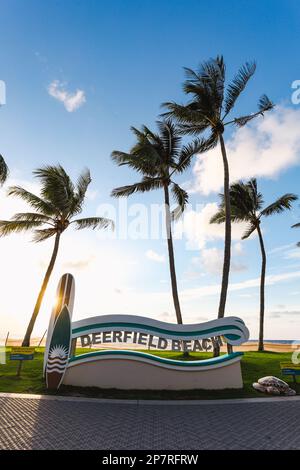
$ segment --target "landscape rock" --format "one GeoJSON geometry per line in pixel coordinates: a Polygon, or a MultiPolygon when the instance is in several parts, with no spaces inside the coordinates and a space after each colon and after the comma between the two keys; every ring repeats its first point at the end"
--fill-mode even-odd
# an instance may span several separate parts
{"type": "Polygon", "coordinates": [[[259,382],[256,382],[252,384],[253,388],[258,391],[264,393],[266,393],[266,388],[258,383],[259,382]]]}
{"type": "Polygon", "coordinates": [[[276,377],[272,376],[267,376],[262,378],[258,379],[258,382],[253,383],[252,385],[254,389],[260,392],[272,395],[277,395],[292,396],[296,395],[296,391],[290,388],[288,384],[282,380],[276,377]]]}
{"type": "Polygon", "coordinates": [[[266,391],[268,394],[275,395],[280,395],[280,391],[277,387],[273,386],[268,386],[267,388],[266,386],[266,391]]]}
{"type": "Polygon", "coordinates": [[[288,390],[284,392],[284,395],[287,396],[292,396],[296,395],[296,391],[290,388],[288,390]]]}
{"type": "Polygon", "coordinates": [[[258,381],[259,384],[265,387],[274,387],[283,393],[289,389],[289,385],[287,383],[280,379],[276,377],[272,376],[265,376],[267,377],[260,378],[258,381]]]}

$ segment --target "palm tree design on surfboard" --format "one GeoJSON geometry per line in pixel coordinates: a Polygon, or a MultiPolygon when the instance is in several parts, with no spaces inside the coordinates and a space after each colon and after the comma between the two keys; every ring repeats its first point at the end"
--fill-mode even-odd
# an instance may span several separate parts
{"type": "Polygon", "coordinates": [[[50,343],[46,366],[46,383],[48,389],[57,390],[61,384],[68,364],[71,344],[71,320],[68,307],[65,305],[62,309],[55,322],[50,343]]]}

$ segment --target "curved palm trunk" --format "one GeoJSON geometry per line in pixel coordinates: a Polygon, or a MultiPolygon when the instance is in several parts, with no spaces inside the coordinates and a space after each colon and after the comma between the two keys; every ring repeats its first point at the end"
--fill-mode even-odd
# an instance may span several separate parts
{"type": "Polygon", "coordinates": [[[223,318],[225,314],[225,309],[227,294],[229,279],[230,266],[231,248],[231,216],[229,178],[229,169],[225,145],[224,140],[222,134],[219,135],[223,161],[224,171],[224,191],[225,213],[225,231],[224,254],[223,269],[222,280],[222,284],[220,297],[218,314],[218,318],[223,318]]]}
{"type": "Polygon", "coordinates": [[[57,256],[59,245],[60,237],[61,233],[57,233],[55,239],[53,251],[50,262],[47,269],[36,303],[33,312],[22,343],[22,346],[25,347],[30,345],[30,339],[34,326],[37,316],[39,312],[44,295],[55,263],[57,256]]]}
{"type": "Polygon", "coordinates": [[[173,300],[178,324],[182,324],[182,318],[179,300],[178,294],[176,274],[175,265],[173,243],[171,227],[171,217],[169,201],[169,193],[168,186],[164,185],[165,209],[166,225],[167,237],[169,260],[169,264],[171,281],[173,300]]]}
{"type": "Polygon", "coordinates": [[[264,318],[265,296],[265,283],[266,261],[266,254],[262,235],[261,230],[258,224],[257,229],[260,244],[262,259],[261,273],[260,292],[260,311],[259,330],[259,334],[258,351],[264,351],[264,318]]]}

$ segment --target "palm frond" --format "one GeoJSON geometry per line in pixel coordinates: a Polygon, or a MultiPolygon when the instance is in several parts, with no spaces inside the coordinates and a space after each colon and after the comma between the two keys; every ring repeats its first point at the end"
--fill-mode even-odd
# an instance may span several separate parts
{"type": "MultiPolygon", "coordinates": [[[[241,181],[230,185],[230,190],[229,192],[230,196],[231,218],[231,222],[249,222],[255,225],[258,219],[256,213],[260,206],[260,193],[257,192],[257,187],[256,180],[253,179],[245,183],[241,181]]],[[[220,193],[220,198],[219,211],[211,218],[211,223],[223,223],[225,220],[225,206],[224,195],[220,193]]]]}
{"type": "Polygon", "coordinates": [[[205,61],[200,65],[198,73],[198,80],[188,78],[184,84],[184,91],[187,93],[192,93],[196,99],[200,102],[203,109],[211,108],[211,112],[218,120],[220,117],[224,95],[225,71],[224,61],[222,56],[217,56],[217,58],[212,58],[207,61],[205,61]]]}
{"type": "Polygon", "coordinates": [[[54,236],[57,234],[57,230],[53,228],[48,228],[44,229],[40,229],[34,230],[33,241],[36,242],[41,242],[54,236]]]}
{"type": "Polygon", "coordinates": [[[162,180],[159,178],[153,178],[145,177],[142,181],[131,185],[127,185],[122,187],[116,188],[112,191],[111,196],[114,197],[127,197],[137,192],[148,192],[148,191],[160,188],[163,186],[162,180]]]}
{"type": "Polygon", "coordinates": [[[245,186],[248,191],[250,199],[252,204],[253,212],[255,213],[261,210],[262,207],[264,203],[264,201],[262,193],[258,191],[257,182],[256,178],[251,178],[245,185],[245,186]]]}
{"type": "Polygon", "coordinates": [[[190,135],[195,136],[199,134],[208,129],[208,125],[207,122],[203,123],[183,123],[179,122],[178,125],[179,132],[183,135],[190,135]]]}
{"type": "Polygon", "coordinates": [[[16,221],[41,222],[39,223],[41,223],[53,225],[56,221],[54,219],[46,215],[39,213],[32,213],[29,212],[25,213],[15,213],[11,220],[16,221]]]}
{"type": "Polygon", "coordinates": [[[59,209],[62,213],[67,214],[71,211],[74,204],[75,192],[75,188],[69,176],[61,165],[51,166],[50,164],[37,169],[33,172],[34,176],[40,179],[41,183],[41,196],[46,200],[59,209]]]}
{"type": "Polygon", "coordinates": [[[232,214],[238,219],[242,221],[248,221],[256,218],[256,213],[260,206],[258,206],[259,196],[256,185],[256,180],[253,179],[245,183],[242,181],[235,183],[231,184],[230,189],[230,198],[232,209],[232,214]]]}
{"type": "Polygon", "coordinates": [[[176,208],[172,210],[171,215],[171,221],[178,221],[182,216],[184,211],[179,205],[175,207],[176,208]]]}
{"type": "Polygon", "coordinates": [[[265,94],[260,99],[258,103],[258,107],[259,111],[255,113],[248,115],[243,116],[233,119],[233,123],[239,127],[242,127],[252,120],[256,118],[258,116],[263,116],[265,112],[266,112],[274,108],[274,105],[265,94]]]}
{"type": "Polygon", "coordinates": [[[234,119],[233,122],[237,127],[242,127],[246,125],[249,122],[257,117],[260,113],[253,113],[253,114],[242,116],[239,117],[234,119]]]}
{"type": "Polygon", "coordinates": [[[124,151],[113,150],[111,154],[111,158],[115,164],[116,163],[118,166],[125,165],[133,159],[133,157],[130,153],[122,152],[124,151]]]}
{"type": "Polygon", "coordinates": [[[146,132],[145,134],[144,129],[140,130],[133,126],[131,126],[131,130],[135,135],[138,141],[143,141],[146,137],[147,139],[146,132]]]}
{"type": "Polygon", "coordinates": [[[192,142],[182,147],[178,161],[176,169],[176,171],[180,173],[186,170],[190,166],[192,159],[196,154],[200,153],[202,146],[200,145],[201,143],[200,139],[197,139],[192,142]]]}
{"type": "Polygon", "coordinates": [[[45,200],[34,194],[19,186],[11,186],[8,190],[8,196],[14,196],[18,197],[29,204],[32,207],[37,210],[42,212],[42,213],[50,216],[57,215],[59,211],[53,204],[45,200]]]}
{"type": "MultiPolygon", "coordinates": [[[[170,153],[164,148],[164,141],[165,137],[162,133],[159,135],[154,133],[147,127],[143,124],[142,131],[134,128],[130,128],[138,135],[137,141],[130,151],[131,158],[127,160],[126,164],[136,170],[149,176],[154,176],[159,173],[159,169],[161,165],[166,163],[166,159],[169,159],[170,153]]],[[[167,134],[167,142],[169,141],[169,137],[167,134]]],[[[164,134],[167,129],[163,129],[164,134]]]]}
{"type": "MultiPolygon", "coordinates": [[[[145,125],[143,125],[142,128],[143,136],[149,140],[149,139],[153,142],[154,142],[159,145],[161,144],[161,140],[160,136],[156,133],[155,133],[149,129],[150,128],[145,125]]],[[[132,127],[131,129],[136,129],[132,127]]]]}
{"type": "MultiPolygon", "coordinates": [[[[152,152],[150,148],[151,158],[147,158],[142,152],[140,154],[136,152],[137,153],[129,154],[124,152],[118,151],[113,151],[111,155],[113,161],[120,166],[126,165],[138,172],[144,175],[145,174],[149,176],[155,176],[157,173],[157,169],[160,162],[160,159],[156,151],[152,152]]],[[[148,157],[149,157],[149,153],[147,153],[148,157]]]]}
{"type": "Polygon", "coordinates": [[[222,56],[217,56],[216,58],[212,58],[202,63],[196,73],[190,69],[185,69],[187,78],[183,85],[183,89],[185,93],[193,95],[193,106],[197,105],[198,110],[202,110],[203,114],[212,119],[217,121],[220,119],[222,106],[224,95],[225,71],[225,64],[222,56]]]}
{"type": "Polygon", "coordinates": [[[208,83],[215,82],[218,80],[225,81],[225,70],[226,70],[223,56],[221,55],[203,62],[200,66],[197,72],[190,68],[184,67],[186,77],[187,81],[193,82],[195,83],[199,82],[208,83]]]}
{"type": "MultiPolygon", "coordinates": [[[[166,102],[161,105],[169,110],[161,115],[165,117],[175,118],[178,123],[182,125],[187,124],[187,125],[192,124],[194,128],[193,133],[194,134],[202,132],[210,126],[211,122],[208,115],[206,115],[205,109],[201,109],[199,105],[198,107],[192,103],[188,105],[181,105],[174,102],[166,102]]],[[[186,126],[187,131],[188,130],[189,126],[186,126]]],[[[188,132],[192,134],[192,131],[188,132]]]]}
{"type": "Polygon", "coordinates": [[[179,152],[182,138],[178,131],[178,129],[175,125],[170,118],[161,121],[157,121],[157,125],[160,132],[160,139],[163,145],[165,153],[165,159],[167,163],[171,163],[177,156],[179,152]]]}
{"type": "Polygon", "coordinates": [[[190,166],[192,158],[197,154],[200,154],[212,149],[217,145],[217,138],[213,133],[209,138],[205,139],[206,138],[196,139],[190,143],[182,147],[178,160],[176,167],[176,171],[180,173],[186,170],[190,166]]]}
{"type": "Polygon", "coordinates": [[[0,153],[0,185],[3,185],[5,182],[8,176],[9,172],[8,167],[2,155],[0,153]]]}
{"type": "MultiPolygon", "coordinates": [[[[239,208],[238,208],[233,205],[231,205],[231,221],[239,223],[239,222],[250,221],[249,216],[240,211],[239,208]]],[[[225,208],[220,205],[219,207],[219,211],[211,217],[210,222],[212,224],[216,223],[218,224],[225,223],[225,219],[226,217],[225,212],[225,208]]]]}
{"type": "Polygon", "coordinates": [[[84,200],[88,187],[92,181],[90,173],[90,170],[86,168],[79,176],[76,185],[75,196],[76,202],[76,206],[78,206],[77,210],[79,210],[83,204],[84,200]]]}
{"type": "Polygon", "coordinates": [[[255,62],[245,63],[239,70],[235,76],[232,81],[228,86],[224,102],[224,108],[225,114],[223,118],[224,119],[232,109],[234,106],[236,101],[245,88],[248,82],[255,72],[256,68],[255,62]]]}
{"type": "Polygon", "coordinates": [[[269,216],[274,214],[277,213],[277,214],[282,212],[285,210],[290,210],[292,206],[292,202],[296,201],[299,197],[292,193],[288,193],[286,194],[285,194],[279,198],[273,203],[268,206],[261,211],[261,215],[264,216],[269,216]]]}
{"type": "Polygon", "coordinates": [[[247,239],[256,229],[257,228],[256,225],[252,224],[250,224],[244,233],[242,237],[242,240],[247,239]]]}
{"type": "Polygon", "coordinates": [[[172,182],[172,184],[171,191],[174,198],[181,210],[181,212],[183,212],[188,202],[188,193],[176,183],[172,182]]]}
{"type": "Polygon", "coordinates": [[[31,230],[42,225],[42,222],[35,221],[21,220],[12,220],[8,221],[0,220],[0,236],[5,236],[14,233],[18,233],[31,230]]]}
{"type": "Polygon", "coordinates": [[[300,223],[295,223],[297,224],[294,224],[290,227],[293,228],[300,228],[300,223]]]}
{"type": "Polygon", "coordinates": [[[225,222],[225,210],[223,209],[219,209],[219,211],[212,216],[210,220],[210,224],[212,224],[217,223],[215,224],[220,224],[225,222]]]}
{"type": "Polygon", "coordinates": [[[102,217],[87,217],[89,218],[76,219],[71,222],[75,224],[75,228],[79,230],[89,228],[94,229],[92,230],[99,229],[105,229],[109,227],[114,230],[114,222],[110,219],[102,217]]]}
{"type": "Polygon", "coordinates": [[[258,108],[259,110],[262,114],[265,112],[270,110],[274,108],[274,104],[264,93],[259,100],[258,104],[258,108]]]}

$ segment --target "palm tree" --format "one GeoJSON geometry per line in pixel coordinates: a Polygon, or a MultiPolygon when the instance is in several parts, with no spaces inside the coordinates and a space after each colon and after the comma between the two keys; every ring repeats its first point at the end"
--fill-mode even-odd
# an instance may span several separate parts
{"type": "MultiPolygon", "coordinates": [[[[291,209],[291,203],[299,198],[296,195],[291,193],[285,194],[263,209],[262,208],[264,203],[263,196],[257,189],[257,180],[254,178],[246,182],[238,182],[230,186],[231,218],[232,222],[247,222],[249,225],[241,239],[246,239],[256,230],[258,235],[260,246],[262,259],[260,289],[260,314],[258,351],[264,351],[264,320],[265,298],[265,284],[266,262],[266,253],[261,228],[261,221],[262,217],[267,217],[291,209]]],[[[222,223],[226,221],[225,208],[225,196],[221,194],[221,201],[218,212],[211,218],[211,223],[222,223]]]]}
{"type": "Polygon", "coordinates": [[[19,186],[10,187],[8,193],[11,196],[16,196],[22,199],[33,208],[34,212],[19,213],[15,214],[10,221],[0,221],[0,236],[4,236],[25,231],[34,231],[33,241],[37,242],[41,242],[54,236],[54,246],[51,258],[39,292],[33,312],[23,341],[22,346],[29,346],[32,331],[57,257],[61,235],[68,227],[72,225],[79,230],[87,228],[102,228],[113,227],[113,221],[101,217],[73,218],[82,212],[87,189],[91,181],[90,172],[86,169],[80,175],[76,183],[73,183],[69,176],[61,165],[55,166],[46,166],[38,169],[33,172],[34,176],[38,178],[41,184],[40,197],[19,186]]]}
{"type": "Polygon", "coordinates": [[[208,136],[202,142],[202,152],[211,149],[220,143],[224,172],[225,219],[225,238],[222,283],[218,313],[219,318],[224,317],[229,277],[231,250],[231,230],[229,184],[230,179],[228,162],[225,144],[223,137],[225,126],[233,125],[240,128],[258,116],[273,108],[273,104],[265,94],[258,101],[258,112],[233,118],[228,118],[233,109],[238,98],[245,88],[249,80],[255,72],[256,66],[254,62],[243,65],[225,89],[225,65],[222,55],[217,57],[201,64],[197,71],[185,67],[186,77],[183,87],[185,93],[191,97],[191,101],[185,105],[181,105],[174,102],[168,102],[163,104],[169,111],[163,114],[176,118],[182,133],[187,134],[197,135],[209,132],[208,136]]]}
{"type": "Polygon", "coordinates": [[[117,188],[112,191],[112,196],[117,197],[126,197],[134,193],[162,189],[164,194],[165,210],[165,217],[171,282],[174,305],[178,324],[182,324],[182,317],[178,293],[175,266],[172,232],[171,227],[171,220],[178,217],[183,211],[188,201],[188,195],[186,191],[173,181],[171,177],[174,173],[181,173],[188,167],[194,154],[199,151],[201,143],[197,138],[194,142],[181,147],[181,137],[175,125],[169,120],[158,121],[157,123],[159,134],[154,133],[145,126],[140,130],[133,127],[131,128],[135,135],[137,140],[136,144],[132,147],[129,153],[118,151],[112,152],[112,158],[119,166],[127,165],[142,175],[141,181],[133,184],[117,188]],[[170,190],[174,199],[178,205],[172,213],[170,207],[170,190]]]}
{"type": "MultiPolygon", "coordinates": [[[[300,228],[300,223],[295,223],[297,224],[294,224],[290,227],[293,228],[300,228]]],[[[300,247],[300,242],[297,242],[296,246],[299,247],[300,247]]]]}
{"type": "Polygon", "coordinates": [[[3,185],[5,182],[8,176],[8,172],[9,172],[7,165],[2,155],[0,153],[0,185],[3,185]]]}

